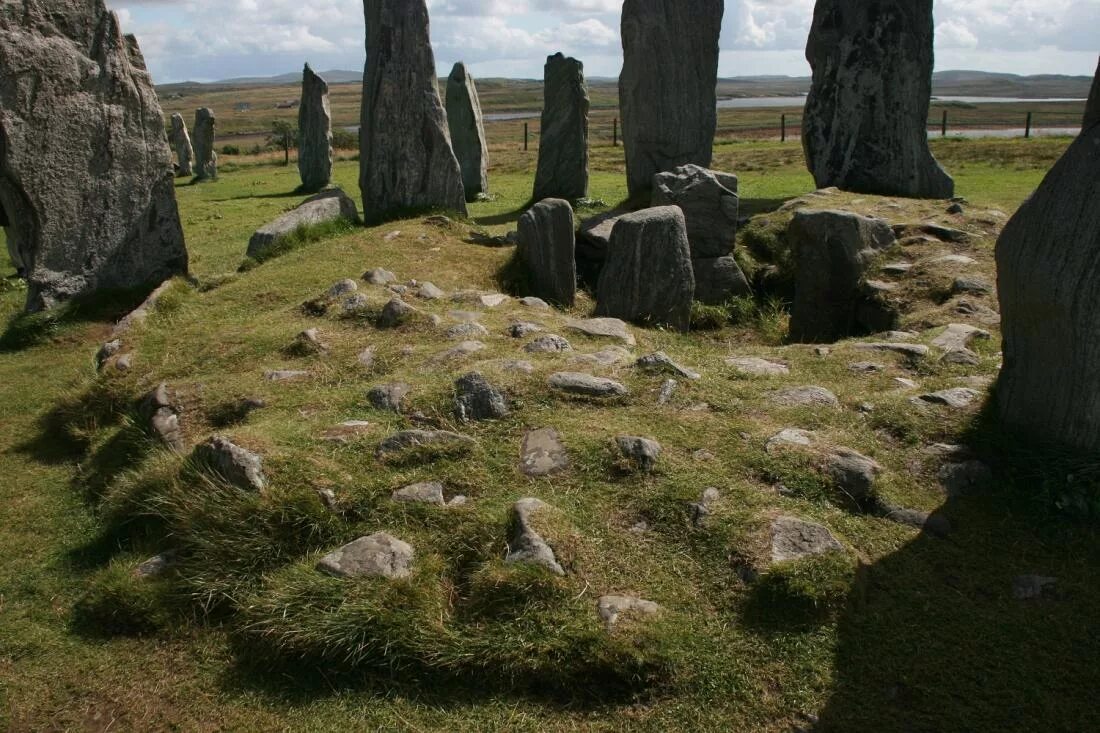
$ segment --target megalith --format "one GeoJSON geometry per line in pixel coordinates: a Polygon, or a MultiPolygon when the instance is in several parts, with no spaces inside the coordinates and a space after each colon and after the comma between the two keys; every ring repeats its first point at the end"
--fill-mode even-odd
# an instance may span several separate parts
{"type": "Polygon", "coordinates": [[[561,306],[571,307],[575,303],[577,275],[575,256],[575,226],[572,208],[567,201],[559,199],[546,199],[536,204],[523,214],[518,223],[518,256],[523,263],[530,282],[530,291],[522,294],[535,296],[561,306]]]}
{"type": "Polygon", "coordinates": [[[1098,66],[1087,102],[1086,109],[1083,120],[1083,131],[1094,125],[1100,122],[1100,62],[1098,62],[1098,66]]]}
{"type": "Polygon", "coordinates": [[[217,176],[217,154],[215,150],[215,132],[216,120],[214,112],[208,108],[200,108],[196,110],[195,122],[193,128],[193,145],[195,156],[195,175],[197,180],[215,180],[217,176]]]}
{"type": "Polygon", "coordinates": [[[934,58],[933,0],[817,0],[806,53],[814,74],[803,114],[802,137],[808,167],[819,188],[834,187],[859,193],[918,198],[952,198],[955,184],[933,157],[928,145],[927,126],[934,58]]]}
{"type": "Polygon", "coordinates": [[[717,119],[716,96],[720,33],[724,11],[724,0],[625,0],[622,10],[621,29],[624,63],[619,82],[620,106],[629,191],[632,195],[650,189],[654,175],[688,164],[710,168],[717,119]]]}
{"type": "Polygon", "coordinates": [[[440,99],[434,57],[429,38],[429,17],[425,0],[364,0],[367,34],[360,135],[360,183],[366,220],[378,220],[403,209],[449,209],[466,216],[466,203],[459,164],[452,149],[445,110],[440,99]]]}
{"type": "Polygon", "coordinates": [[[453,149],[460,167],[467,202],[474,202],[479,194],[488,193],[487,169],[488,165],[488,152],[482,112],[475,81],[463,62],[457,62],[449,75],[446,91],[446,111],[453,149]]]}
{"type": "Polygon", "coordinates": [[[588,127],[590,102],[583,64],[577,60],[558,53],[548,57],[544,71],[544,106],[542,110],[539,154],[533,200],[555,198],[574,201],[588,196],[588,127]]]}
{"type": "Polygon", "coordinates": [[[317,192],[330,184],[333,161],[331,115],[329,100],[329,87],[326,81],[315,73],[308,64],[304,66],[299,114],[299,157],[298,164],[303,192],[317,192]]]}
{"type": "Polygon", "coordinates": [[[0,169],[0,219],[7,224],[8,241],[28,279],[27,310],[44,310],[66,299],[104,289],[125,289],[150,286],[187,271],[188,261],[174,191],[172,156],[159,103],[136,39],[122,34],[118,17],[100,0],[26,0],[0,3],[0,169]]]}
{"type": "Polygon", "coordinates": [[[1078,137],[1032,195],[1007,223],[996,245],[999,297],[1001,306],[1004,362],[995,396],[1004,425],[1021,433],[1092,452],[1100,449],[1100,371],[1096,368],[1100,355],[1100,269],[1100,127],[1094,124],[1078,137]]]}
{"type": "Polygon", "coordinates": [[[171,144],[175,149],[178,163],[177,176],[182,177],[193,177],[193,170],[194,152],[185,120],[180,113],[174,113],[171,118],[171,144]]]}

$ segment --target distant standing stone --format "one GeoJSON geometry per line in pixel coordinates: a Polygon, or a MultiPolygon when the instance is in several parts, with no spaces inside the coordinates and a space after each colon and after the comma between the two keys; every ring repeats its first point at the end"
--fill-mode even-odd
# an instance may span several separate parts
{"type": "Polygon", "coordinates": [[[532,477],[546,476],[558,473],[567,469],[569,465],[568,456],[557,431],[551,428],[544,428],[530,431],[524,437],[521,451],[520,470],[526,475],[532,477]]]}
{"type": "Polygon", "coordinates": [[[195,175],[198,180],[212,180],[217,178],[217,154],[215,150],[215,133],[216,119],[213,111],[208,108],[200,108],[196,111],[195,122],[193,128],[193,146],[195,158],[195,175]]]}
{"type": "Polygon", "coordinates": [[[834,187],[865,194],[948,199],[954,195],[954,182],[932,156],[928,143],[927,126],[933,68],[933,0],[881,0],[870,4],[861,0],[817,0],[806,55],[813,70],[813,82],[805,107],[802,138],[808,166],[819,188],[834,187]]]}
{"type": "Polygon", "coordinates": [[[533,294],[546,300],[565,307],[572,307],[575,302],[577,276],[575,256],[575,235],[573,211],[569,203],[562,199],[546,199],[536,204],[521,216],[518,226],[519,245],[517,251],[531,281],[533,294]]]}
{"type": "Polygon", "coordinates": [[[342,578],[372,577],[401,578],[408,577],[411,573],[411,566],[415,555],[414,548],[407,543],[387,533],[381,532],[360,538],[338,549],[322,558],[316,567],[319,571],[342,578]]]}
{"type": "Polygon", "coordinates": [[[174,113],[171,118],[171,143],[175,150],[179,167],[177,173],[178,177],[193,177],[193,162],[195,156],[187,126],[182,114],[174,113]]]}
{"type": "Polygon", "coordinates": [[[367,34],[367,56],[364,75],[360,135],[360,182],[365,217],[374,221],[402,209],[443,208],[466,215],[467,211],[460,167],[452,149],[446,116],[439,94],[434,57],[429,38],[429,18],[425,0],[364,0],[367,34]]]}
{"type": "Polygon", "coordinates": [[[724,9],[724,0],[625,0],[622,10],[621,33],[625,62],[618,82],[629,192],[633,194],[650,189],[655,175],[689,163],[709,168],[712,158],[717,115],[716,95],[720,34],[724,9]]]}
{"type": "Polygon", "coordinates": [[[460,167],[467,202],[474,202],[480,194],[489,192],[487,173],[488,163],[488,151],[481,107],[475,82],[464,63],[457,62],[449,75],[446,91],[446,111],[453,148],[460,167]]]}
{"type": "Polygon", "coordinates": [[[544,104],[541,122],[539,157],[533,196],[534,200],[555,198],[573,201],[588,196],[588,135],[589,99],[582,62],[559,53],[547,58],[544,75],[544,104]]]}
{"type": "Polygon", "coordinates": [[[333,160],[331,118],[329,99],[329,87],[325,80],[316,74],[307,63],[304,67],[299,115],[299,159],[298,164],[303,190],[309,192],[319,191],[330,183],[333,160]]]}
{"type": "Polygon", "coordinates": [[[685,221],[681,209],[672,206],[647,209],[621,218],[613,231],[607,261],[601,274],[597,291],[597,315],[615,317],[656,326],[667,326],[683,331],[689,330],[695,283],[685,221]]]}

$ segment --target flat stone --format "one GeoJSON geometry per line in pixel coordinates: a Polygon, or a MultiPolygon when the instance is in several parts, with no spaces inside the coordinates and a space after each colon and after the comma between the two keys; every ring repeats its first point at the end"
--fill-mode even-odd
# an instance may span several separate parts
{"type": "Polygon", "coordinates": [[[726,365],[732,367],[739,373],[746,376],[785,376],[790,374],[790,369],[787,364],[756,357],[732,357],[725,359],[726,365]]]}
{"type": "Polygon", "coordinates": [[[599,351],[588,354],[579,354],[568,359],[570,364],[582,364],[609,367],[629,364],[634,361],[634,356],[621,346],[608,346],[599,351]]]}
{"type": "Polygon", "coordinates": [[[606,595],[599,598],[597,604],[597,610],[600,617],[609,629],[615,626],[622,617],[652,616],[660,612],[661,607],[653,602],[634,597],[614,595],[606,595]]]}
{"type": "Polygon", "coordinates": [[[520,469],[525,475],[532,477],[539,477],[551,475],[567,470],[569,466],[569,458],[557,431],[551,428],[543,428],[529,431],[524,437],[521,450],[520,469]]]}
{"type": "Polygon", "coordinates": [[[455,398],[454,402],[456,418],[461,422],[501,419],[509,415],[507,402],[503,395],[479,373],[472,372],[455,380],[455,398]]]}
{"type": "Polygon", "coordinates": [[[608,338],[618,340],[625,346],[632,347],[636,345],[636,340],[625,322],[617,318],[592,318],[594,319],[576,320],[570,321],[566,324],[566,328],[577,331],[591,337],[598,338],[608,338]]]}
{"type": "Polygon", "coordinates": [[[956,349],[945,353],[941,358],[942,363],[960,366],[979,366],[981,362],[980,357],[974,352],[968,349],[956,349]]]}
{"type": "Polygon", "coordinates": [[[403,401],[412,389],[408,384],[400,382],[376,385],[367,394],[367,400],[371,406],[378,410],[400,412],[403,401]]]}
{"type": "Polygon", "coordinates": [[[728,303],[731,299],[741,297],[751,297],[753,293],[752,288],[736,259],[730,256],[713,258],[693,258],[692,264],[695,280],[695,300],[706,305],[722,306],[728,303]]]}
{"type": "Polygon", "coordinates": [[[534,333],[544,332],[544,327],[538,324],[527,322],[518,322],[510,325],[508,331],[509,336],[517,339],[524,338],[534,333]]]}
{"type": "Polygon", "coordinates": [[[949,324],[945,330],[930,343],[936,347],[947,352],[964,350],[968,349],[974,339],[991,339],[991,334],[987,331],[965,324],[949,324]]]}
{"type": "Polygon", "coordinates": [[[908,274],[913,269],[914,265],[910,263],[890,263],[883,265],[880,269],[880,271],[885,274],[895,276],[902,276],[908,274]]]}
{"type": "Polygon", "coordinates": [[[478,323],[472,322],[465,322],[460,324],[454,325],[448,328],[445,333],[446,338],[453,340],[468,340],[480,337],[486,337],[490,334],[486,328],[478,323]]]}
{"type": "Polygon", "coordinates": [[[489,308],[496,308],[506,303],[510,300],[509,296],[499,293],[480,294],[478,301],[482,306],[489,308]]]}
{"type": "Polygon", "coordinates": [[[653,373],[666,373],[692,380],[702,379],[700,374],[678,364],[662,350],[639,358],[634,364],[636,368],[653,373]]]}
{"type": "Polygon", "coordinates": [[[344,220],[354,223],[359,221],[358,210],[354,201],[337,187],[317,194],[305,201],[296,208],[260,228],[252,236],[247,247],[247,257],[260,258],[283,239],[304,227],[330,222],[344,220]]]}
{"type": "Polygon", "coordinates": [[[356,441],[373,430],[371,422],[351,420],[340,423],[340,424],[328,429],[322,433],[322,439],[328,442],[340,444],[349,444],[356,441]]]}
{"type": "Polygon", "coordinates": [[[310,377],[309,371],[293,370],[268,370],[264,372],[265,380],[273,382],[291,382],[304,380],[310,377]]]}
{"type": "Polygon", "coordinates": [[[420,284],[417,294],[420,298],[427,300],[438,300],[443,299],[447,296],[445,292],[430,282],[425,282],[420,284]]]}
{"type": "Polygon", "coordinates": [[[554,335],[546,335],[536,339],[525,346],[524,349],[527,353],[558,353],[569,352],[573,350],[571,345],[568,340],[560,336],[554,335]]]}
{"type": "Polygon", "coordinates": [[[982,395],[974,389],[959,387],[926,394],[913,398],[914,403],[921,404],[945,406],[957,409],[962,409],[967,407],[982,395]]]}
{"type": "Polygon", "coordinates": [[[845,552],[844,547],[828,529],[821,525],[790,516],[781,516],[775,519],[771,527],[771,558],[773,562],[784,562],[797,560],[807,557],[825,554],[832,552],[845,552]]]}
{"type": "Polygon", "coordinates": [[[918,359],[926,357],[930,352],[929,347],[919,344],[878,342],[876,343],[858,343],[853,346],[855,349],[867,351],[889,352],[894,353],[911,358],[918,359]]]}
{"type": "Polygon", "coordinates": [[[211,472],[233,486],[245,490],[261,491],[267,486],[262,467],[262,457],[231,442],[227,437],[217,435],[194,448],[191,458],[193,463],[211,472]]]}
{"type": "Polygon", "coordinates": [[[634,436],[618,436],[615,443],[623,457],[637,470],[644,472],[651,472],[655,469],[656,463],[662,451],[661,445],[655,440],[634,436]]]}
{"type": "Polygon", "coordinates": [[[806,430],[794,428],[787,428],[782,430],[767,441],[765,449],[768,454],[787,448],[802,448],[811,446],[815,442],[816,438],[812,432],[806,430]]]}
{"type": "Polygon", "coordinates": [[[627,395],[630,391],[622,384],[613,380],[582,373],[570,372],[561,372],[550,375],[549,384],[553,389],[572,394],[594,397],[610,397],[627,395]]]}
{"type": "Polygon", "coordinates": [[[771,401],[777,405],[786,406],[818,406],[839,407],[840,403],[835,394],[824,388],[816,386],[803,386],[782,390],[774,394],[771,401]]]}
{"type": "Polygon", "coordinates": [[[546,541],[533,527],[532,520],[537,513],[552,510],[549,505],[536,498],[524,498],[515,503],[512,513],[512,529],[508,553],[505,559],[506,564],[534,564],[544,567],[556,575],[564,575],[565,571],[557,561],[554,551],[546,541]]]}
{"type": "Polygon", "coordinates": [[[989,282],[976,278],[960,277],[955,279],[952,286],[952,293],[957,295],[962,294],[967,294],[982,295],[992,293],[993,287],[989,282]]]}
{"type": "Polygon", "coordinates": [[[399,502],[408,503],[421,503],[442,506],[446,504],[443,485],[438,482],[423,482],[406,486],[393,492],[392,499],[399,502]]]}
{"type": "Polygon", "coordinates": [[[432,454],[439,454],[467,452],[474,447],[475,442],[472,438],[453,432],[441,430],[424,430],[415,429],[401,431],[394,434],[382,441],[377,449],[376,454],[379,458],[403,454],[411,451],[422,450],[432,454]]]}
{"type": "Polygon", "coordinates": [[[413,547],[407,543],[387,533],[379,532],[356,540],[323,557],[316,566],[319,571],[341,578],[382,577],[393,579],[409,577],[415,554],[413,547]]]}

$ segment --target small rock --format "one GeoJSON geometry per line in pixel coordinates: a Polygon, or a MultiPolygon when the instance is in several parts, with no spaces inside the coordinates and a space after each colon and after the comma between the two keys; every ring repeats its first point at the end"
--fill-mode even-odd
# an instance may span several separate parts
{"type": "Polygon", "coordinates": [[[1047,590],[1053,590],[1057,583],[1057,578],[1037,575],[1021,575],[1014,578],[1012,584],[1012,595],[1015,600],[1031,600],[1042,597],[1047,590]]]}
{"type": "Polygon", "coordinates": [[[261,491],[265,488],[266,481],[262,468],[262,457],[235,444],[225,437],[220,435],[212,437],[205,442],[195,447],[192,453],[192,460],[195,464],[208,470],[221,478],[231,485],[241,489],[261,491]]]}
{"type": "Polygon", "coordinates": [[[701,501],[703,504],[708,506],[717,502],[720,500],[721,496],[719,489],[713,487],[709,487],[704,490],[701,497],[701,501]]]}
{"type": "Polygon", "coordinates": [[[367,400],[371,406],[378,410],[400,412],[402,403],[412,389],[408,384],[398,382],[379,385],[372,388],[367,394],[367,400]]]}
{"type": "Polygon", "coordinates": [[[479,296],[479,302],[484,306],[490,308],[496,308],[510,300],[509,296],[498,293],[493,293],[479,296]]]}
{"type": "Polygon", "coordinates": [[[340,444],[349,444],[360,438],[372,430],[372,426],[369,422],[352,420],[343,422],[325,431],[322,435],[322,439],[328,442],[340,444]]]}
{"type": "Polygon", "coordinates": [[[599,598],[597,605],[598,614],[609,630],[616,625],[622,616],[653,615],[659,613],[661,609],[659,605],[653,602],[633,597],[613,595],[606,595],[599,598]]]}
{"type": "Polygon", "coordinates": [[[980,393],[974,389],[959,387],[926,394],[913,398],[914,404],[923,405],[939,405],[959,409],[966,408],[976,399],[980,397],[980,393]]]}
{"type": "Polygon", "coordinates": [[[123,342],[119,339],[114,339],[103,344],[98,351],[96,357],[97,368],[101,368],[107,360],[121,351],[123,342]]]}
{"type": "Polygon", "coordinates": [[[634,359],[633,355],[621,346],[608,346],[595,353],[589,354],[582,354],[572,357],[568,362],[572,364],[588,364],[605,367],[609,367],[631,363],[634,359]]]}
{"type": "Polygon", "coordinates": [[[357,360],[360,366],[369,369],[374,366],[376,355],[376,347],[371,346],[362,350],[357,356],[357,360]]]}
{"type": "Polygon", "coordinates": [[[327,290],[327,296],[332,299],[336,299],[349,294],[357,292],[358,288],[358,284],[355,280],[349,279],[345,279],[334,284],[327,290]]]}
{"type": "Polygon", "coordinates": [[[848,369],[853,372],[861,374],[871,374],[885,371],[886,369],[885,365],[871,362],[857,362],[848,365],[848,369]]]}
{"type": "Polygon", "coordinates": [[[582,373],[572,372],[560,372],[552,375],[549,379],[549,385],[554,389],[572,394],[595,397],[607,397],[622,396],[628,394],[629,390],[619,382],[582,373]]]}
{"type": "Polygon", "coordinates": [[[899,377],[892,380],[901,387],[905,389],[919,389],[919,385],[916,381],[906,378],[901,378],[899,377]]]}
{"type": "Polygon", "coordinates": [[[771,529],[771,557],[773,562],[786,562],[811,556],[844,551],[844,547],[828,529],[821,525],[790,516],[780,516],[774,520],[771,529]]]}
{"type": "Polygon", "coordinates": [[[826,472],[840,490],[847,494],[858,504],[863,505],[874,498],[874,486],[877,475],[883,470],[877,462],[857,452],[847,448],[838,448],[827,456],[825,466],[826,472]]]}
{"type": "Polygon", "coordinates": [[[962,255],[950,254],[928,259],[926,264],[943,265],[953,265],[965,267],[977,264],[977,261],[972,258],[962,255]]]}
{"type": "Polygon", "coordinates": [[[785,376],[790,374],[790,370],[787,364],[756,357],[730,357],[725,360],[726,365],[732,367],[740,374],[747,376],[785,376]]]}
{"type": "Polygon", "coordinates": [[[670,379],[664,382],[659,392],[657,403],[660,406],[667,405],[671,400],[678,386],[678,382],[676,380],[670,379]]]}
{"type": "Polygon", "coordinates": [[[508,330],[509,336],[517,339],[524,338],[534,333],[538,333],[544,331],[543,327],[537,324],[528,322],[518,322],[511,324],[508,330]]]}
{"type": "Polygon", "coordinates": [[[421,503],[441,506],[445,505],[444,488],[442,484],[437,482],[423,482],[410,485],[393,492],[392,497],[394,501],[409,503],[421,503]]]}
{"type": "Polygon", "coordinates": [[[351,317],[368,313],[370,309],[370,301],[368,297],[362,294],[354,294],[344,300],[342,304],[342,311],[345,316],[351,317]]]}
{"type": "Polygon", "coordinates": [[[987,331],[965,324],[951,324],[938,336],[931,341],[932,345],[946,352],[967,350],[974,339],[991,339],[991,334],[987,331]]]}
{"type": "Polygon", "coordinates": [[[558,575],[565,575],[564,570],[558,562],[553,550],[532,526],[531,521],[536,513],[552,509],[549,505],[536,498],[526,498],[517,501],[513,508],[512,526],[512,534],[509,544],[509,551],[505,559],[506,564],[525,563],[539,565],[558,575]]]}
{"type": "Polygon", "coordinates": [[[909,263],[890,263],[882,266],[880,269],[882,273],[895,276],[902,276],[908,273],[914,266],[909,263]]]}
{"type": "Polygon", "coordinates": [[[824,388],[816,386],[804,386],[781,390],[773,395],[772,402],[782,406],[820,406],[839,407],[840,403],[835,394],[824,388]]]}
{"type": "Polygon", "coordinates": [[[617,436],[616,443],[622,456],[630,462],[636,470],[648,473],[654,470],[658,459],[662,451],[661,445],[655,440],[634,436],[617,436]]]}
{"type": "Polygon", "coordinates": [[[765,447],[766,452],[770,454],[781,449],[791,447],[809,447],[814,443],[815,437],[813,433],[809,431],[795,428],[786,428],[775,435],[768,440],[765,447]]]}
{"type": "Polygon", "coordinates": [[[329,349],[328,345],[322,341],[319,329],[312,328],[300,332],[291,346],[291,351],[300,355],[317,355],[327,353],[329,349]]]}
{"type": "Polygon", "coordinates": [[[912,358],[917,359],[926,357],[930,352],[928,347],[920,344],[898,343],[893,343],[882,342],[878,343],[858,343],[853,346],[857,349],[867,351],[889,352],[912,358]]]}
{"type": "Polygon", "coordinates": [[[178,413],[172,404],[167,384],[162,382],[143,399],[140,406],[140,414],[149,432],[160,439],[165,445],[176,451],[182,451],[184,447],[184,442],[178,413]]]}
{"type": "Polygon", "coordinates": [[[476,337],[487,337],[489,334],[488,330],[480,324],[475,322],[466,322],[449,327],[445,333],[446,338],[453,340],[460,339],[464,340],[476,337]]]}
{"type": "Polygon", "coordinates": [[[139,564],[133,571],[133,577],[140,579],[151,579],[163,576],[175,563],[175,557],[173,552],[165,552],[152,557],[139,564]]]}
{"type": "Polygon", "coordinates": [[[466,358],[486,348],[484,342],[476,341],[463,341],[451,349],[440,353],[433,357],[433,362],[440,363],[466,358]]]}
{"type": "Polygon", "coordinates": [[[504,396],[479,373],[471,372],[455,381],[455,413],[458,420],[462,422],[487,420],[504,418],[510,413],[504,396]]]}
{"type": "Polygon", "coordinates": [[[701,378],[700,374],[676,363],[664,351],[659,351],[640,358],[635,362],[635,367],[652,373],[666,373],[692,380],[697,380],[701,378]]]}
{"type": "Polygon", "coordinates": [[[980,357],[974,352],[968,349],[956,349],[945,353],[941,359],[942,363],[960,366],[979,366],[981,362],[980,357]]]}
{"type": "Polygon", "coordinates": [[[556,474],[568,469],[569,465],[568,456],[557,431],[551,428],[544,428],[530,431],[524,437],[521,450],[520,469],[525,475],[532,477],[538,477],[556,474]]]}
{"type": "Polygon", "coordinates": [[[446,293],[431,282],[424,282],[419,287],[417,294],[420,298],[427,300],[439,300],[446,297],[446,293]]]}
{"type": "Polygon", "coordinates": [[[364,280],[373,285],[382,286],[397,282],[397,277],[393,272],[380,268],[376,268],[366,272],[363,276],[364,280]]]}
{"type": "Polygon", "coordinates": [[[568,322],[566,327],[593,337],[612,338],[620,341],[625,346],[632,347],[636,345],[636,341],[625,322],[616,318],[593,318],[584,320],[576,320],[568,322]]]}
{"type": "Polygon", "coordinates": [[[978,295],[989,294],[992,290],[992,286],[987,282],[977,278],[957,277],[952,286],[952,293],[957,295],[966,294],[974,294],[978,295]]]}
{"type": "Polygon", "coordinates": [[[560,353],[572,351],[572,347],[569,341],[562,337],[557,335],[547,335],[538,338],[526,345],[523,350],[529,353],[560,353]]]}
{"type": "Polygon", "coordinates": [[[400,455],[411,451],[422,450],[434,454],[439,454],[459,452],[467,452],[473,448],[475,441],[471,438],[454,432],[439,430],[424,430],[415,429],[401,431],[394,434],[382,441],[376,451],[377,457],[382,458],[393,455],[400,455]]]}
{"type": "Polygon", "coordinates": [[[420,311],[397,297],[389,301],[383,309],[378,322],[379,328],[395,328],[404,324],[420,313],[420,311]]]}
{"type": "Polygon", "coordinates": [[[405,578],[411,574],[411,567],[415,554],[412,546],[387,533],[379,532],[356,540],[323,557],[316,566],[319,571],[338,577],[347,578],[368,577],[405,578]]]}
{"type": "Polygon", "coordinates": [[[548,310],[552,308],[547,302],[537,297],[529,296],[518,299],[518,302],[523,306],[535,309],[544,310],[548,310]]]}

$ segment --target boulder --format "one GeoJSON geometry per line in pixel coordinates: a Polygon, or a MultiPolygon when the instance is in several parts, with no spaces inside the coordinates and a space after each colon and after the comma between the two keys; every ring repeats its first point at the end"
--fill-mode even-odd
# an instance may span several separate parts
{"type": "Polygon", "coordinates": [[[74,297],[106,289],[151,288],[176,275],[187,273],[188,260],[175,197],[172,159],[161,109],[137,41],[122,34],[117,16],[100,0],[28,0],[0,5],[0,154],[0,217],[14,265],[28,279],[26,310],[41,311],[74,297]]]}
{"type": "Polygon", "coordinates": [[[175,150],[178,164],[177,177],[193,177],[194,152],[185,120],[181,113],[174,113],[171,118],[170,144],[175,150]]]}
{"type": "Polygon", "coordinates": [[[1082,130],[1084,131],[1100,122],[1100,61],[1098,65],[1086,106],[1086,110],[1083,119],[1083,123],[1082,130]]]}
{"type": "Polygon", "coordinates": [[[508,564],[523,563],[539,565],[558,575],[565,575],[564,570],[557,560],[554,551],[542,536],[534,528],[532,521],[536,514],[553,509],[548,505],[537,498],[526,498],[517,501],[513,508],[511,536],[505,561],[508,564]]]}
{"type": "Polygon", "coordinates": [[[879,331],[880,319],[872,312],[887,307],[865,289],[865,275],[877,254],[895,243],[895,234],[886,222],[843,211],[803,210],[795,214],[787,230],[787,237],[795,263],[795,297],[790,324],[791,339],[803,342],[831,342],[849,336],[879,331]]]}
{"type": "Polygon", "coordinates": [[[650,188],[655,175],[688,164],[707,167],[711,164],[717,115],[716,94],[720,34],[724,7],[723,0],[695,0],[687,4],[681,0],[626,0],[622,8],[621,35],[625,62],[618,82],[629,192],[633,195],[650,188]]]}
{"type": "Polygon", "coordinates": [[[625,216],[615,225],[607,260],[601,274],[597,291],[597,316],[609,316],[656,326],[666,326],[683,331],[689,330],[695,283],[684,217],[679,207],[669,206],[648,209],[625,216]]]}
{"type": "Polygon", "coordinates": [[[283,239],[302,228],[324,223],[342,220],[355,223],[360,220],[355,202],[337,187],[317,194],[307,199],[296,208],[258,229],[251,237],[246,254],[251,258],[260,259],[283,239]]]}
{"type": "Polygon", "coordinates": [[[454,404],[456,417],[461,422],[488,420],[506,417],[510,412],[506,400],[502,394],[479,373],[471,372],[455,381],[455,397],[454,404]]]}
{"type": "Polygon", "coordinates": [[[530,477],[539,477],[551,475],[562,472],[570,466],[568,456],[557,431],[551,428],[544,428],[529,431],[524,437],[521,448],[520,469],[524,474],[530,477]]]}
{"type": "Polygon", "coordinates": [[[696,284],[695,300],[706,305],[723,305],[735,297],[751,297],[752,288],[736,260],[730,256],[691,260],[696,284]]]}
{"type": "Polygon", "coordinates": [[[218,157],[215,148],[215,138],[216,118],[214,112],[208,108],[200,108],[196,110],[193,128],[193,145],[195,156],[195,175],[198,181],[217,179],[217,161],[218,157]]]}
{"type": "Polygon", "coordinates": [[[476,85],[465,64],[460,61],[454,65],[449,76],[446,91],[446,112],[453,149],[459,164],[467,203],[475,201],[479,195],[489,193],[487,174],[488,166],[488,152],[482,112],[476,85]]]}
{"type": "Polygon", "coordinates": [[[262,468],[262,457],[235,444],[223,436],[214,436],[196,447],[192,453],[192,461],[195,465],[212,473],[229,484],[241,489],[259,491],[265,489],[266,481],[262,468]]]}
{"type": "Polygon", "coordinates": [[[567,321],[566,328],[594,338],[608,338],[616,340],[626,346],[632,347],[636,345],[636,339],[631,333],[626,323],[618,318],[594,318],[582,320],[567,321]]]}
{"type": "Polygon", "coordinates": [[[546,199],[536,204],[523,214],[518,223],[519,244],[517,250],[517,255],[523,264],[530,281],[531,291],[534,295],[561,306],[572,307],[576,301],[577,275],[575,256],[575,236],[573,210],[567,201],[560,199],[546,199]]]}
{"type": "Polygon", "coordinates": [[[658,173],[654,178],[653,185],[652,206],[679,206],[684,213],[692,259],[706,259],[724,257],[733,251],[737,229],[739,205],[738,190],[738,179],[733,175],[709,170],[700,166],[688,164],[667,172],[658,173]]]}
{"type": "Polygon", "coordinates": [[[804,110],[802,137],[808,166],[819,188],[833,187],[865,194],[947,199],[954,195],[954,182],[933,158],[928,145],[927,126],[933,68],[933,0],[881,0],[870,4],[861,0],[817,0],[806,55],[813,70],[813,82],[804,110]]]}
{"type": "Polygon", "coordinates": [[[331,114],[329,100],[329,88],[325,80],[316,74],[307,63],[304,68],[299,109],[298,132],[299,156],[298,165],[303,191],[312,192],[321,190],[331,182],[333,160],[331,114]]]}
{"type": "Polygon", "coordinates": [[[415,555],[414,548],[407,543],[387,533],[379,532],[356,540],[323,557],[316,566],[319,571],[341,578],[382,577],[393,579],[408,577],[411,573],[411,568],[415,555]]]}
{"type": "Polygon", "coordinates": [[[544,75],[544,103],[541,121],[539,156],[532,200],[554,198],[572,201],[584,198],[588,195],[588,130],[589,98],[582,62],[558,53],[547,58],[544,75]]]}
{"type": "Polygon", "coordinates": [[[429,37],[429,17],[425,0],[365,0],[367,58],[364,72],[360,138],[360,187],[362,192],[364,215],[372,220],[383,218],[403,209],[449,209],[465,216],[467,212],[461,170],[452,148],[445,110],[439,96],[434,56],[429,37]]]}

